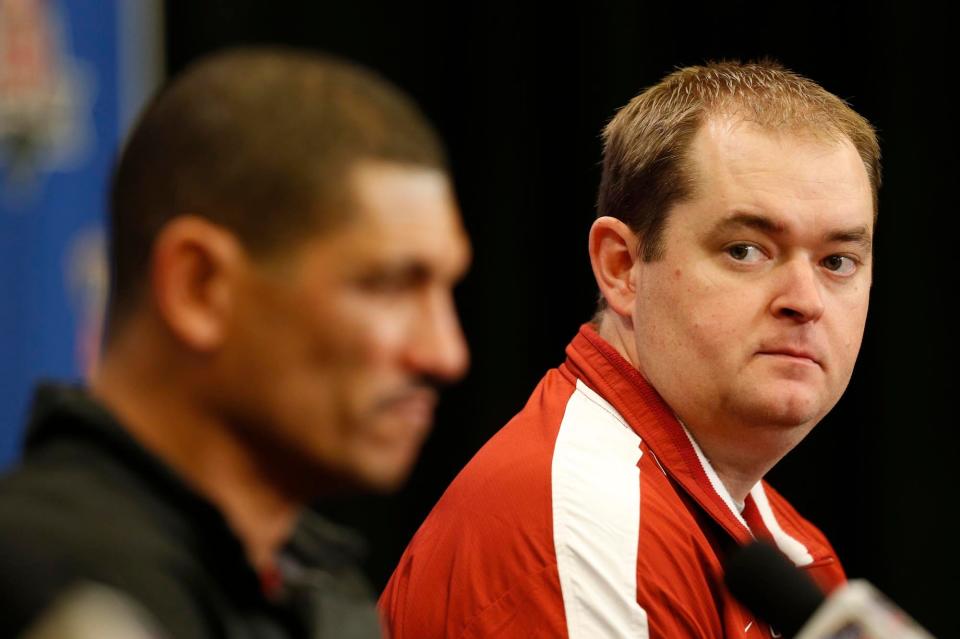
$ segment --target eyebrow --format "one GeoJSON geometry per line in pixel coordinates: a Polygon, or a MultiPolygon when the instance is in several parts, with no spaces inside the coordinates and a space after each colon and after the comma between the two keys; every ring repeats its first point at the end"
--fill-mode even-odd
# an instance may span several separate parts
{"type": "Polygon", "coordinates": [[[847,243],[853,243],[858,245],[869,255],[872,251],[872,236],[866,227],[862,226],[838,231],[827,234],[826,238],[828,242],[847,243]]]}
{"type": "Polygon", "coordinates": [[[425,282],[435,277],[442,279],[448,279],[458,282],[464,278],[469,270],[470,262],[470,255],[466,256],[462,263],[455,264],[449,270],[442,266],[439,267],[428,259],[418,256],[410,256],[405,255],[393,258],[389,258],[373,266],[372,270],[378,273],[417,282],[425,282]]]}
{"type": "MultiPolygon", "coordinates": [[[[772,235],[783,235],[787,233],[787,226],[765,215],[739,212],[725,218],[716,224],[712,232],[713,235],[720,234],[733,229],[745,227],[757,230],[772,235]]],[[[872,252],[872,235],[866,226],[857,226],[849,228],[830,231],[823,236],[826,241],[832,243],[851,243],[856,244],[868,254],[872,252]]]]}

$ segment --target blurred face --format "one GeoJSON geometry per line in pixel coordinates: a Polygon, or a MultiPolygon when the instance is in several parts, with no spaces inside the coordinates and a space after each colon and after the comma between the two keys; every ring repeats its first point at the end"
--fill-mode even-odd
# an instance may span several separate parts
{"type": "Polygon", "coordinates": [[[352,173],[353,201],[350,222],[308,240],[280,263],[251,266],[239,309],[230,365],[238,377],[230,387],[245,389],[232,418],[264,446],[275,451],[294,468],[297,462],[337,481],[378,489],[395,488],[407,475],[430,428],[437,398],[434,382],[459,379],[468,365],[468,354],[453,303],[452,288],[466,270],[470,252],[447,177],[439,171],[387,163],[361,162],[352,173]]]}
{"type": "Polygon", "coordinates": [[[800,438],[833,407],[848,384],[863,335],[870,287],[873,215],[870,185],[860,158],[850,142],[832,143],[786,133],[770,133],[748,123],[719,119],[708,121],[696,136],[690,152],[697,191],[689,201],[676,205],[669,213],[663,260],[636,263],[635,344],[640,370],[684,421],[700,430],[713,429],[728,435],[743,425],[769,425],[800,438]]]}

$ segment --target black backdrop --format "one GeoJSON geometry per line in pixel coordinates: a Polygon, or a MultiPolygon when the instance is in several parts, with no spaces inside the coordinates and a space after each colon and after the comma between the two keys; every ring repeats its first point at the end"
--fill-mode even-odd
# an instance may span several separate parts
{"type": "Polygon", "coordinates": [[[960,636],[960,622],[949,614],[960,574],[952,524],[957,419],[953,412],[955,292],[958,269],[953,260],[958,227],[956,106],[951,96],[956,82],[954,17],[919,6],[730,2],[707,5],[609,1],[570,11],[552,7],[354,0],[337,3],[266,3],[253,0],[210,0],[198,3],[169,2],[166,40],[169,71],[177,71],[196,56],[228,44],[273,42],[322,49],[366,63],[411,92],[440,129],[450,150],[459,198],[476,253],[472,271],[458,291],[459,306],[474,360],[468,379],[445,393],[435,430],[406,489],[392,497],[365,497],[322,506],[363,531],[371,541],[369,576],[382,586],[410,536],[460,467],[521,406],[544,371],[562,360],[564,346],[593,310],[595,291],[585,249],[599,174],[599,129],[618,107],[673,68],[710,59],[772,57],[847,99],[879,128],[885,164],[871,312],[862,353],[848,393],[808,439],[771,473],[770,480],[831,537],[851,576],[870,579],[940,637],[960,636]]]}

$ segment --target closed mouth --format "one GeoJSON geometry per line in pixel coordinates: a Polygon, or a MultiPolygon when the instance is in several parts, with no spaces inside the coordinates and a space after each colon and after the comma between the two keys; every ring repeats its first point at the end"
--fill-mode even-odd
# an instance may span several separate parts
{"type": "Polygon", "coordinates": [[[787,357],[799,360],[805,360],[822,367],[820,361],[812,354],[810,352],[799,349],[787,348],[778,348],[769,350],[759,351],[758,355],[766,355],[787,357]]]}

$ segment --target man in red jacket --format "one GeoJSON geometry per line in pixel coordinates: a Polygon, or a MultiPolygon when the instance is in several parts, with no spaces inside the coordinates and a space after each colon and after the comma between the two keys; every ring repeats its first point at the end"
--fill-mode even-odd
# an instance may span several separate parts
{"type": "Polygon", "coordinates": [[[870,125],[839,99],[807,79],[771,63],[723,63],[678,70],[622,107],[605,130],[604,165],[596,220],[590,232],[589,255],[602,298],[600,311],[569,344],[566,363],[547,373],[522,411],[484,446],[450,486],[409,546],[379,602],[394,639],[442,637],[766,637],[778,635],[736,602],[723,585],[721,560],[729,550],[754,538],[768,539],[827,590],[845,580],[830,542],[761,478],[831,410],[848,384],[862,338],[871,282],[871,246],[880,176],[878,143],[870,125]]]}

